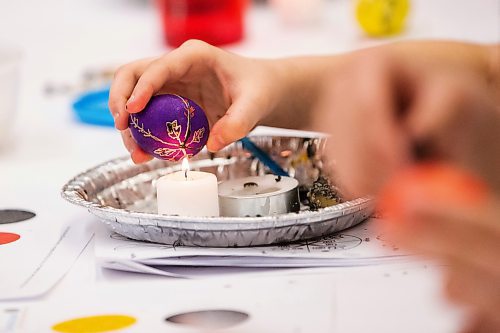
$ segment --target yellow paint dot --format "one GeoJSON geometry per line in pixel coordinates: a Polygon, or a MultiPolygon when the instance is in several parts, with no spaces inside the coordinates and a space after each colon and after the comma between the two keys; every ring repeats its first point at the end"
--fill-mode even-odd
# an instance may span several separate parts
{"type": "Polygon", "coordinates": [[[356,5],[356,17],[359,24],[368,35],[380,37],[397,34],[403,30],[409,10],[410,4],[409,0],[357,0],[356,5]]]}
{"type": "Polygon", "coordinates": [[[123,315],[101,315],[97,316],[92,316],[73,319],[59,323],[53,326],[52,329],[57,332],[68,333],[92,333],[107,332],[122,329],[132,325],[136,322],[136,319],[132,317],[123,315]]]}

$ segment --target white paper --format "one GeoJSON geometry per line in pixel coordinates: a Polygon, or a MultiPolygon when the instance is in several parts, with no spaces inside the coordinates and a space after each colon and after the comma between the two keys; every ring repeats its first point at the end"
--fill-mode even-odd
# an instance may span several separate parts
{"type": "Polygon", "coordinates": [[[410,333],[433,332],[446,333],[457,332],[461,324],[461,314],[441,299],[441,282],[439,278],[439,267],[427,262],[412,262],[408,263],[323,270],[300,270],[301,274],[265,274],[254,276],[221,276],[217,279],[189,280],[171,280],[167,282],[153,278],[124,280],[111,279],[96,285],[96,290],[90,292],[86,289],[73,291],[70,297],[29,305],[17,326],[21,332],[48,332],[52,325],[69,319],[102,314],[118,314],[131,315],[137,319],[137,323],[124,331],[129,332],[204,332],[208,331],[165,322],[165,318],[171,315],[193,311],[220,309],[239,311],[249,314],[248,321],[222,331],[234,333],[295,333],[299,332],[330,333],[401,332],[410,333]]]}
{"type": "Polygon", "coordinates": [[[408,254],[385,241],[383,236],[375,226],[375,220],[371,219],[357,226],[336,234],[318,240],[306,241],[280,246],[233,248],[218,248],[188,247],[158,244],[131,240],[102,228],[97,233],[95,250],[97,261],[104,267],[114,269],[173,276],[184,277],[189,276],[171,268],[180,266],[193,267],[228,267],[251,268],[289,268],[312,267],[340,267],[370,265],[405,260],[409,259],[408,254]]]}
{"type": "Polygon", "coordinates": [[[87,225],[83,221],[81,213],[71,217],[67,224],[56,223],[51,226],[52,219],[44,222],[42,217],[37,217],[32,221],[27,222],[19,226],[4,226],[4,228],[23,228],[21,240],[3,246],[0,252],[0,267],[5,268],[0,275],[0,301],[11,300],[16,300],[41,296],[52,288],[68,271],[93,238],[93,234],[88,233],[86,229],[87,225]]]}
{"type": "Polygon", "coordinates": [[[461,309],[454,307],[444,299],[443,292],[442,267],[435,263],[428,261],[413,261],[407,263],[366,267],[348,270],[343,269],[337,278],[337,288],[336,293],[338,301],[336,327],[335,332],[350,333],[382,332],[427,333],[453,333],[461,331],[464,317],[461,309]]]}
{"type": "Polygon", "coordinates": [[[0,333],[12,333],[17,331],[19,320],[23,313],[21,308],[13,306],[9,306],[4,308],[0,307],[0,333]]]}
{"type": "Polygon", "coordinates": [[[118,283],[114,281],[98,286],[95,293],[82,293],[70,299],[34,304],[28,308],[22,321],[18,324],[21,332],[49,332],[52,326],[63,321],[86,316],[109,314],[131,315],[138,321],[123,332],[160,332],[183,333],[217,332],[238,333],[296,333],[300,332],[333,333],[335,305],[334,282],[329,276],[302,275],[287,278],[266,276],[266,278],[208,279],[194,281],[180,280],[171,280],[167,283],[163,280],[150,279],[146,282],[118,283]],[[209,310],[231,310],[245,313],[249,315],[248,319],[235,326],[221,330],[211,330],[192,326],[170,323],[164,319],[170,316],[188,312],[209,310]]]}

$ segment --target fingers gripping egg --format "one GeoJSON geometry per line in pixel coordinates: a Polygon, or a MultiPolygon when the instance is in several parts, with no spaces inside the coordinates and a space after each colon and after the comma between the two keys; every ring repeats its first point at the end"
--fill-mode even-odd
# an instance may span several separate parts
{"type": "Polygon", "coordinates": [[[197,154],[205,145],[208,139],[209,133],[209,124],[206,116],[201,107],[191,100],[177,95],[167,94],[153,96],[142,112],[129,115],[129,126],[132,136],[141,149],[155,157],[160,159],[172,161],[178,161],[185,157],[191,157],[197,154]]]}

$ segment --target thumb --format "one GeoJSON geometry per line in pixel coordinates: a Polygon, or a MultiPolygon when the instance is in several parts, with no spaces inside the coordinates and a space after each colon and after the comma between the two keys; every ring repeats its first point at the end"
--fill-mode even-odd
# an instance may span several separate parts
{"type": "Polygon", "coordinates": [[[256,112],[253,112],[255,105],[250,105],[250,103],[242,102],[235,102],[228,110],[224,116],[215,123],[210,132],[210,135],[207,144],[208,151],[214,152],[218,151],[230,144],[244,137],[252,130],[259,120],[256,112]]]}

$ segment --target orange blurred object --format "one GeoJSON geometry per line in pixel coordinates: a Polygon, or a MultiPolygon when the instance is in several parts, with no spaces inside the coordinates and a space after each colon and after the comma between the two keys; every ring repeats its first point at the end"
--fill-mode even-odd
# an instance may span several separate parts
{"type": "Polygon", "coordinates": [[[221,45],[240,41],[244,35],[244,17],[249,0],[157,0],[157,4],[161,14],[164,34],[166,42],[169,46],[177,47],[189,39],[199,39],[213,45],[221,45]]]}
{"type": "Polygon", "coordinates": [[[468,172],[447,164],[441,163],[426,163],[413,166],[405,170],[393,177],[380,193],[379,198],[378,208],[381,213],[391,221],[399,221],[404,219],[407,207],[415,200],[426,200],[438,203],[444,206],[454,206],[458,205],[467,206],[478,206],[485,203],[488,197],[489,191],[486,184],[475,176],[468,172]]]}

